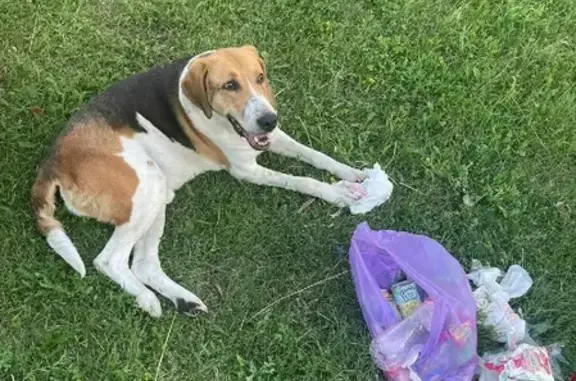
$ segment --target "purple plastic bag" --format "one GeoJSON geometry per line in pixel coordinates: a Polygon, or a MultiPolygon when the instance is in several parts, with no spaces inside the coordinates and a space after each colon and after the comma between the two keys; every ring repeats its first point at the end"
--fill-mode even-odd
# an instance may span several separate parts
{"type": "Polygon", "coordinates": [[[390,380],[398,381],[411,380],[434,381],[438,380],[467,381],[472,379],[477,363],[476,345],[477,341],[476,316],[476,305],[467,276],[458,261],[454,258],[437,242],[427,237],[395,231],[372,231],[367,223],[361,223],[353,234],[349,254],[349,259],[357,297],[372,338],[371,353],[375,362],[385,373],[390,380]],[[382,295],[381,290],[390,288],[401,271],[424,291],[426,301],[404,320],[399,320],[388,301],[382,295]]]}

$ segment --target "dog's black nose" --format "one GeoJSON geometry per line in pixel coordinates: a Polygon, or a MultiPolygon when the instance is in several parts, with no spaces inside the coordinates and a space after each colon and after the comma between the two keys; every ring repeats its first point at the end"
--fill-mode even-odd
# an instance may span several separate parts
{"type": "Polygon", "coordinates": [[[268,132],[272,131],[276,126],[277,124],[277,115],[274,113],[266,113],[257,119],[257,123],[260,128],[265,131],[268,132]]]}

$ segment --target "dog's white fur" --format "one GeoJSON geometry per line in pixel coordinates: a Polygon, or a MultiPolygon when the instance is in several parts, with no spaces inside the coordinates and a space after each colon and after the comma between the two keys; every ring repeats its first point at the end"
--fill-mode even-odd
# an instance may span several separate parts
{"type": "MultiPolygon", "coordinates": [[[[158,247],[164,230],[166,205],[171,202],[177,189],[201,173],[225,169],[236,178],[257,184],[281,187],[320,198],[340,206],[351,205],[355,196],[343,187],[338,187],[306,177],[299,177],[285,174],[262,167],[256,161],[261,152],[253,149],[231,127],[226,117],[216,114],[209,118],[183,94],[181,85],[178,97],[185,112],[196,128],[222,150],[229,162],[228,167],[218,165],[199,154],[171,140],[142,115],[137,114],[137,121],[147,133],[138,133],[132,138],[122,138],[122,157],[129,166],[135,170],[139,183],[133,198],[132,214],[128,223],[117,226],[106,246],[94,261],[96,268],[116,282],[126,291],[135,296],[139,306],[153,316],[160,316],[162,312],[159,300],[147,286],[155,290],[176,304],[180,301],[198,305],[197,309],[206,311],[206,307],[198,297],[169,278],[162,270],[158,255],[158,247]],[[133,265],[129,269],[129,256],[134,248],[133,265]]],[[[270,135],[271,142],[270,151],[279,154],[300,159],[316,167],[330,172],[342,179],[356,181],[363,177],[363,172],[341,163],[294,140],[277,127],[270,135]]],[[[55,229],[48,238],[49,244],[83,276],[85,272],[84,266],[73,245],[62,230],[55,229]]],[[[185,69],[181,77],[180,82],[187,74],[185,69]]],[[[268,102],[265,106],[273,109],[268,102]]],[[[244,121],[247,125],[252,121],[244,121]]]]}

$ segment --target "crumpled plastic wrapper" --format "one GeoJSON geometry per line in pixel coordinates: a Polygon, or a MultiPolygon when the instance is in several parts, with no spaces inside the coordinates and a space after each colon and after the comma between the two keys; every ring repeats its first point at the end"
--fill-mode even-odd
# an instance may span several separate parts
{"type": "Polygon", "coordinates": [[[533,283],[532,279],[525,269],[518,265],[512,265],[499,283],[498,280],[502,275],[502,271],[497,268],[481,268],[476,261],[473,265],[473,270],[467,277],[478,287],[473,293],[477,306],[479,312],[485,317],[485,321],[479,321],[479,323],[494,328],[497,335],[496,341],[507,344],[508,348],[513,349],[522,341],[526,338],[526,322],[515,312],[512,309],[508,303],[510,299],[521,297],[529,290],[533,283]]]}
{"type": "Polygon", "coordinates": [[[379,164],[374,164],[373,169],[366,169],[367,178],[360,183],[356,183],[344,180],[338,182],[333,186],[345,186],[359,196],[349,208],[351,213],[352,214],[364,214],[372,210],[387,201],[391,196],[393,189],[393,185],[388,176],[381,168],[379,164]]]}

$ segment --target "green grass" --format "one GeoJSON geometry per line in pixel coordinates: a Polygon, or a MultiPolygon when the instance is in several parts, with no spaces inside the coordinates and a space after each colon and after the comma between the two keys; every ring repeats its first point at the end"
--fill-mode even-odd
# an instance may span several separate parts
{"type": "MultiPolygon", "coordinates": [[[[0,141],[1,145],[0,220],[0,380],[154,380],[163,353],[157,380],[291,380],[377,380],[367,349],[369,342],[348,276],[343,276],[282,301],[258,316],[259,311],[282,296],[348,269],[344,248],[356,224],[366,218],[374,228],[389,228],[427,234],[439,241],[467,266],[474,257],[503,268],[518,262],[533,275],[535,283],[529,294],[515,303],[531,323],[550,323],[551,329],[540,337],[545,342],[563,342],[568,371],[576,368],[576,182],[576,8],[572,0],[435,0],[314,0],[219,0],[194,2],[181,0],[96,0],[8,1],[0,1],[0,141]],[[156,321],[137,310],[132,299],[89,266],[87,278],[80,280],[34,231],[27,197],[39,162],[71,111],[114,80],[193,52],[242,43],[255,43],[263,53],[276,91],[283,128],[303,142],[359,167],[381,162],[397,185],[392,201],[367,216],[329,216],[335,209],[319,201],[304,213],[295,212],[306,198],[295,193],[239,183],[223,173],[204,175],[183,188],[170,208],[161,257],[167,273],[197,293],[212,310],[208,316],[192,319],[179,315],[165,302],[163,317],[156,321]]],[[[62,210],[58,213],[88,264],[110,236],[110,227],[72,217],[62,210]]],[[[265,163],[288,172],[330,178],[300,163],[266,156],[265,163]]]]}

